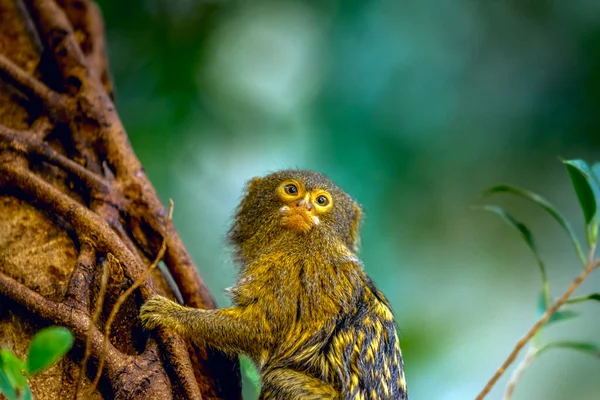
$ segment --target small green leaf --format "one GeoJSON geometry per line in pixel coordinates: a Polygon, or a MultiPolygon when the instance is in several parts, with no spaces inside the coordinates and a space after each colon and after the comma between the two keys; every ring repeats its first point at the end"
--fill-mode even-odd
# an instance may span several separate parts
{"type": "Polygon", "coordinates": [[[11,384],[6,374],[3,369],[0,369],[0,393],[4,394],[8,400],[18,400],[17,395],[15,390],[11,384]]]}
{"type": "Polygon", "coordinates": [[[558,342],[552,342],[544,346],[538,350],[538,355],[550,349],[555,348],[562,348],[575,350],[583,352],[592,355],[596,357],[600,357],[600,348],[596,345],[591,343],[572,341],[560,341],[558,342]]]}
{"type": "Polygon", "coordinates": [[[600,201],[600,184],[594,173],[585,161],[581,160],[568,160],[563,162],[569,173],[583,212],[587,230],[587,237],[589,246],[595,245],[598,238],[598,231],[599,223],[597,214],[598,204],[600,201]]]}
{"type": "Polygon", "coordinates": [[[49,327],[42,330],[36,334],[32,341],[29,349],[29,353],[27,361],[27,370],[29,375],[33,375],[38,372],[51,366],[69,351],[73,344],[73,337],[71,333],[68,329],[61,327],[49,327]]]}
{"type": "MultiPolygon", "coordinates": [[[[554,323],[567,320],[572,319],[580,315],[575,311],[566,309],[568,310],[559,310],[553,313],[550,317],[546,323],[546,326],[554,323]]],[[[543,294],[541,294],[538,299],[538,311],[540,316],[546,313],[547,308],[551,306],[551,299],[549,298],[545,299],[543,294]]]]}
{"type": "Polygon", "coordinates": [[[511,226],[518,230],[522,237],[530,248],[534,253],[537,259],[539,259],[538,254],[537,248],[530,230],[523,224],[510,215],[508,212],[500,207],[491,205],[484,205],[481,209],[492,212],[498,215],[507,223],[511,226]]]}
{"type": "Polygon", "coordinates": [[[564,163],[571,178],[575,190],[584,214],[586,224],[590,224],[593,220],[596,214],[597,208],[597,201],[598,193],[600,193],[597,182],[588,164],[582,160],[565,160],[564,163]]]}
{"type": "Polygon", "coordinates": [[[597,162],[593,164],[592,169],[593,174],[597,181],[600,186],[600,162],[597,162]]]}
{"type": "Polygon", "coordinates": [[[566,310],[562,311],[557,311],[554,313],[552,315],[549,319],[546,324],[546,326],[554,323],[572,319],[580,315],[579,313],[571,310],[566,310]]]}
{"type": "Polygon", "coordinates": [[[258,371],[253,363],[250,359],[245,356],[240,356],[240,365],[243,372],[245,376],[250,382],[257,393],[260,388],[260,376],[258,371]]]}
{"type": "Polygon", "coordinates": [[[0,357],[2,360],[3,369],[13,388],[19,389],[27,385],[27,381],[23,373],[25,369],[25,363],[21,360],[11,351],[7,349],[0,350],[0,357]]]}
{"type": "MultiPolygon", "coordinates": [[[[571,240],[579,257],[583,264],[586,264],[587,260],[585,255],[574,231],[569,223],[566,219],[556,208],[556,207],[543,197],[533,192],[513,186],[507,185],[497,185],[483,192],[482,196],[484,197],[498,193],[508,193],[516,195],[525,199],[531,201],[540,206],[553,218],[557,221],[566,232],[571,240]]],[[[600,168],[600,163],[598,165],[600,168]]]]}
{"type": "Polygon", "coordinates": [[[542,316],[550,305],[549,303],[550,299],[543,294],[542,292],[538,298],[537,307],[539,315],[542,316]]]}
{"type": "Polygon", "coordinates": [[[20,399],[18,400],[33,400],[33,399],[30,387],[27,384],[22,390],[20,394],[20,399]]]}
{"type": "Polygon", "coordinates": [[[501,217],[504,221],[517,230],[525,241],[533,253],[537,261],[541,275],[544,295],[547,300],[549,296],[549,291],[546,270],[545,265],[538,251],[531,231],[522,223],[518,221],[505,210],[500,207],[491,205],[486,205],[480,208],[482,209],[494,213],[501,217]]]}
{"type": "Polygon", "coordinates": [[[573,298],[567,301],[568,304],[573,304],[586,301],[591,301],[589,300],[595,301],[599,301],[600,303],[600,293],[594,293],[589,295],[575,298],[573,298]]]}

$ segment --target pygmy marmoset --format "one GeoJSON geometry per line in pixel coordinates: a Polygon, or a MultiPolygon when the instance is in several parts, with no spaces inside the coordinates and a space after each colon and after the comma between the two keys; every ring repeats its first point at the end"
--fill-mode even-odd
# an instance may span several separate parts
{"type": "Polygon", "coordinates": [[[394,318],[387,300],[366,274],[356,254],[361,209],[353,199],[324,176],[314,172],[298,170],[286,170],[250,180],[246,195],[239,206],[229,236],[241,266],[237,284],[230,290],[234,305],[224,309],[208,310],[187,308],[163,297],[152,298],[142,306],[140,316],[143,325],[149,329],[162,326],[194,341],[234,355],[244,353],[256,363],[261,375],[261,399],[390,399],[407,400],[403,363],[394,318]]]}

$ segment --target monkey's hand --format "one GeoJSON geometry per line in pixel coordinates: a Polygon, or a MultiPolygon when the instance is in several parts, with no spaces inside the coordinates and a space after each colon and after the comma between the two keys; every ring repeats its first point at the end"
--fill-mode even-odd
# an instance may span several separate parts
{"type": "Polygon", "coordinates": [[[192,340],[198,344],[205,345],[233,354],[241,353],[252,354],[258,354],[265,339],[261,336],[264,330],[258,323],[261,319],[250,309],[243,310],[235,307],[224,309],[214,309],[208,310],[185,307],[159,295],[149,299],[140,309],[140,319],[144,328],[149,329],[160,327],[170,330],[192,340]]]}
{"type": "Polygon", "coordinates": [[[176,330],[177,330],[179,324],[176,315],[180,314],[184,307],[162,296],[155,296],[150,299],[141,307],[139,317],[144,328],[150,330],[160,327],[170,328],[176,330]]]}

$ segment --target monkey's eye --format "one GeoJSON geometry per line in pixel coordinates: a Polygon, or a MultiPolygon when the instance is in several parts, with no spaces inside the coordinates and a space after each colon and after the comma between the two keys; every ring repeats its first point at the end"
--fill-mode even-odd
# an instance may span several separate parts
{"type": "Polygon", "coordinates": [[[317,204],[318,204],[321,206],[326,206],[328,203],[329,205],[329,200],[326,196],[322,195],[320,195],[316,200],[317,204]]]}
{"type": "Polygon", "coordinates": [[[297,194],[298,192],[298,191],[297,187],[293,184],[288,184],[284,186],[284,190],[288,195],[292,195],[293,196],[297,194]]]}

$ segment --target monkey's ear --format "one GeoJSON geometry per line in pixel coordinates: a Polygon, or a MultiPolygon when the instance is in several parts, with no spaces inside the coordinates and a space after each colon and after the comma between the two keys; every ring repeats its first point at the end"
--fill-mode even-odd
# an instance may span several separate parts
{"type": "Polygon", "coordinates": [[[263,179],[259,177],[255,177],[250,180],[247,185],[247,193],[249,193],[253,191],[256,187],[258,182],[259,182],[263,179]]]}
{"type": "Polygon", "coordinates": [[[261,181],[261,178],[257,177],[256,177],[252,179],[247,183],[246,188],[242,202],[241,202],[238,210],[242,210],[247,204],[249,200],[250,196],[249,195],[257,188],[257,184],[261,181]]]}
{"type": "Polygon", "coordinates": [[[362,211],[360,207],[357,203],[353,203],[353,211],[351,228],[350,237],[350,243],[351,247],[355,252],[358,251],[360,243],[359,229],[361,223],[362,211]]]}
{"type": "Polygon", "coordinates": [[[242,199],[236,210],[236,214],[234,218],[234,222],[228,234],[228,238],[231,243],[237,246],[244,239],[244,235],[248,233],[244,231],[245,226],[244,217],[250,213],[245,212],[253,198],[252,193],[257,190],[257,185],[262,179],[258,177],[256,177],[247,182],[242,199]]]}
{"type": "Polygon", "coordinates": [[[252,190],[252,188],[255,188],[257,183],[261,181],[263,179],[261,178],[258,177],[250,179],[250,182],[248,182],[248,191],[252,190]]]}

